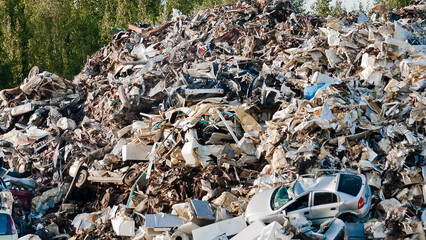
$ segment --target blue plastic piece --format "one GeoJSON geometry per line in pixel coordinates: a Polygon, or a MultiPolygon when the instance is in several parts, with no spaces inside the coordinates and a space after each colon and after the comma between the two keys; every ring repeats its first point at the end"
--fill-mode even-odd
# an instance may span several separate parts
{"type": "Polygon", "coordinates": [[[312,99],[315,95],[318,90],[326,90],[328,86],[332,85],[333,84],[339,83],[341,81],[336,81],[338,82],[331,82],[318,85],[312,86],[305,88],[304,93],[305,98],[308,100],[312,99]]]}
{"type": "Polygon", "coordinates": [[[364,22],[365,22],[369,23],[369,19],[368,18],[365,14],[361,12],[359,15],[358,20],[358,24],[360,24],[364,22]]]}

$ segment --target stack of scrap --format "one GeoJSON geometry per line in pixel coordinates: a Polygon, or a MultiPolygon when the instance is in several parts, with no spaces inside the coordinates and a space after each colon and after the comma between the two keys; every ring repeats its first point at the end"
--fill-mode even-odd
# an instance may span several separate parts
{"type": "MultiPolygon", "coordinates": [[[[426,227],[426,159],[425,135],[426,91],[426,26],[424,1],[413,1],[411,5],[391,12],[381,5],[374,8],[375,13],[368,19],[365,15],[321,18],[296,12],[290,1],[248,1],[200,11],[190,17],[175,9],[168,20],[157,26],[129,24],[129,30],[116,33],[110,43],[89,58],[82,71],[71,81],[34,67],[19,87],[0,91],[0,165],[8,170],[5,179],[15,198],[14,218],[20,225],[20,235],[36,234],[43,239],[59,238],[90,239],[125,237],[136,239],[248,239],[285,239],[308,237],[287,219],[284,224],[257,221],[248,226],[243,216],[248,202],[253,195],[263,189],[284,185],[289,187],[299,175],[309,173],[313,168],[332,169],[352,169],[365,175],[372,190],[373,207],[364,223],[366,236],[370,238],[424,238],[423,223],[426,227]]],[[[340,220],[330,224],[337,232],[344,228],[340,220]]],[[[318,232],[310,234],[323,237],[339,233],[331,231],[322,235],[318,232]]]]}

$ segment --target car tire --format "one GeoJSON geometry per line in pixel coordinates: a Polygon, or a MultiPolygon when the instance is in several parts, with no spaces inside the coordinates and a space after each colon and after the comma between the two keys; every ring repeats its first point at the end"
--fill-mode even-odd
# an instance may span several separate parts
{"type": "Polygon", "coordinates": [[[110,192],[108,189],[103,196],[101,202],[101,209],[107,208],[111,203],[111,197],[112,197],[110,192]]]}
{"type": "Polygon", "coordinates": [[[41,67],[35,66],[33,67],[32,67],[28,74],[28,75],[27,79],[29,80],[36,75],[42,73],[43,71],[43,69],[41,67]]]}
{"type": "Polygon", "coordinates": [[[139,171],[137,169],[133,168],[130,168],[125,175],[123,180],[125,185],[129,186],[132,186],[137,179],[139,175],[139,171]]]}
{"type": "Polygon", "coordinates": [[[83,168],[79,170],[76,176],[76,180],[75,185],[77,188],[81,188],[82,187],[87,183],[88,175],[88,170],[85,168],[83,168]]]}

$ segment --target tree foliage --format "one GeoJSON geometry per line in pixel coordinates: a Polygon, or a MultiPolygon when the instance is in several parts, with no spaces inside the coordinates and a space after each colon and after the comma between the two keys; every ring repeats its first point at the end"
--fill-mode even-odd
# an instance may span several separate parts
{"type": "Polygon", "coordinates": [[[306,4],[305,0],[293,0],[292,3],[293,5],[299,13],[303,13],[305,10],[305,4],[306,4]]]}
{"type": "Polygon", "coordinates": [[[0,4],[0,23],[1,21],[0,32],[0,87],[9,87],[14,85],[18,82],[17,79],[22,78],[25,61],[24,55],[25,53],[24,47],[28,38],[25,33],[26,23],[20,17],[23,13],[23,5],[18,1],[2,1],[0,4]]]}
{"type": "Polygon", "coordinates": [[[127,28],[127,24],[139,21],[152,24],[159,24],[176,8],[187,14],[203,6],[210,7],[235,1],[236,0],[0,0],[0,89],[17,86],[25,77],[32,66],[36,65],[69,79],[79,72],[87,58],[110,40],[111,36],[111,27],[118,27],[127,28]]]}
{"type": "Polygon", "coordinates": [[[331,0],[316,0],[313,5],[312,8],[320,17],[325,17],[331,14],[332,10],[331,5],[330,7],[331,0]]]}
{"type": "Polygon", "coordinates": [[[343,5],[342,1],[338,0],[336,2],[336,3],[335,7],[332,10],[333,15],[338,16],[340,16],[346,14],[347,11],[343,5]]]}
{"type": "Polygon", "coordinates": [[[393,9],[406,6],[411,0],[375,0],[376,5],[377,4],[384,3],[388,9],[393,9]]]}
{"type": "Polygon", "coordinates": [[[0,88],[12,87],[18,85],[25,77],[32,66],[38,65],[43,68],[57,73],[68,78],[79,72],[87,55],[97,50],[103,44],[99,24],[103,15],[99,11],[95,11],[91,9],[102,9],[89,6],[99,1],[81,0],[83,1],[62,0],[0,0],[0,88]]]}

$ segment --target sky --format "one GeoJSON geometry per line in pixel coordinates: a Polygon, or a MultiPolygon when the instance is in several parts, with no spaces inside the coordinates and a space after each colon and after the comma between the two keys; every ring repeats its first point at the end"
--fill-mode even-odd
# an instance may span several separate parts
{"type": "MultiPolygon", "coordinates": [[[[358,7],[359,5],[361,1],[365,9],[370,9],[373,5],[374,0],[341,0],[343,4],[344,7],[349,11],[354,10],[358,10],[358,7]]],[[[308,0],[306,1],[307,5],[308,6],[306,6],[309,12],[311,10],[310,6],[316,1],[314,0],[308,0]]],[[[336,6],[335,5],[336,0],[332,0],[332,6],[336,6]]]]}

